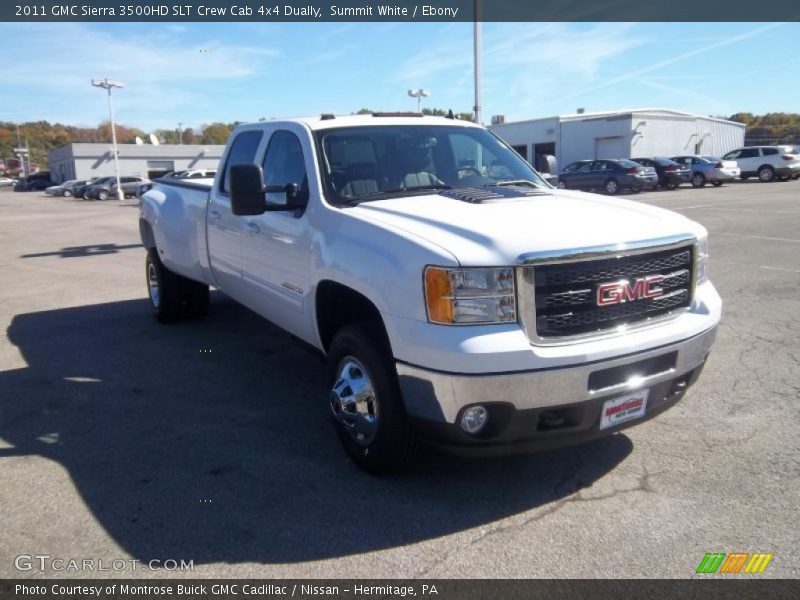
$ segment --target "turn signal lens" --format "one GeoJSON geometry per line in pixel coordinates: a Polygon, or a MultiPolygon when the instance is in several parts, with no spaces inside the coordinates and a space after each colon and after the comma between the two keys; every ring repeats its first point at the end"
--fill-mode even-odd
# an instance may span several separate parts
{"type": "Polygon", "coordinates": [[[453,315],[452,288],[448,271],[444,269],[430,267],[425,270],[425,288],[429,320],[438,323],[453,323],[453,315]]]}
{"type": "Polygon", "coordinates": [[[442,324],[480,324],[517,321],[516,308],[514,274],[513,268],[487,268],[451,269],[428,267],[425,272],[425,294],[429,321],[442,324]]]}
{"type": "Polygon", "coordinates": [[[696,282],[698,285],[703,283],[708,280],[708,256],[709,252],[708,245],[708,238],[706,237],[698,240],[695,245],[696,267],[695,265],[696,277],[696,282]]]}

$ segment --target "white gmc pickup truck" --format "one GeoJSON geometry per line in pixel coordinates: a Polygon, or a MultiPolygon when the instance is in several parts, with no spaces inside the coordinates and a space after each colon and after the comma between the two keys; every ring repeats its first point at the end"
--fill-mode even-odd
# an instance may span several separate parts
{"type": "Polygon", "coordinates": [[[147,252],[146,271],[149,297],[158,320],[168,322],[206,315],[211,285],[322,352],[329,364],[328,398],[319,401],[330,410],[345,450],[361,466],[374,474],[396,470],[406,462],[418,441],[428,441],[456,451],[496,454],[549,448],[599,438],[654,416],[676,403],[697,379],[712,348],[721,314],[721,300],[708,278],[707,232],[702,226],[675,213],[636,202],[553,188],[506,144],[480,126],[455,119],[378,113],[373,115],[280,120],[239,126],[232,132],[215,180],[164,180],[140,195],[140,233],[147,252]]]}

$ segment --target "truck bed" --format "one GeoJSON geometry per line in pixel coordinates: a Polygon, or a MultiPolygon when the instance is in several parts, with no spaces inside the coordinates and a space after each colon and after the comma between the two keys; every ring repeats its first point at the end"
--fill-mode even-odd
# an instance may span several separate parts
{"type": "Polygon", "coordinates": [[[213,179],[194,179],[190,181],[173,179],[156,180],[153,187],[143,195],[141,200],[142,210],[142,217],[151,222],[151,218],[156,218],[155,206],[158,206],[158,221],[160,225],[154,232],[161,260],[170,270],[195,280],[213,284],[207,252],[206,217],[209,193],[214,181],[213,179]]]}

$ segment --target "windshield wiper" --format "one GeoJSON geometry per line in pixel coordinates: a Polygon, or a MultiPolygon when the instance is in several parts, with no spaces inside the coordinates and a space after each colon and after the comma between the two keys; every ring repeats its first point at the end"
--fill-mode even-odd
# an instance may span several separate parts
{"type": "Polygon", "coordinates": [[[485,184],[484,187],[499,186],[527,186],[539,189],[545,189],[533,182],[528,180],[520,179],[522,180],[517,180],[499,181],[492,183],[485,184]]]}
{"type": "Polygon", "coordinates": [[[343,203],[354,205],[364,201],[375,200],[384,195],[401,193],[406,192],[426,191],[431,190],[443,190],[452,189],[451,186],[444,184],[430,184],[432,185],[402,187],[386,190],[382,190],[356,195],[343,199],[343,203]]]}
{"type": "Polygon", "coordinates": [[[421,185],[417,186],[401,187],[382,191],[376,193],[399,193],[409,191],[439,190],[443,190],[452,189],[452,186],[444,184],[431,184],[429,185],[421,185]]]}

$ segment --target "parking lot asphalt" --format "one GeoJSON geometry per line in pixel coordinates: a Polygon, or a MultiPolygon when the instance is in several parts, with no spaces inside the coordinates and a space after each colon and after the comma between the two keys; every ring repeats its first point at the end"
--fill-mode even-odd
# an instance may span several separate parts
{"type": "Polygon", "coordinates": [[[711,276],[726,304],[717,344],[700,381],[677,406],[655,419],[599,442],[531,456],[470,461],[423,453],[410,473],[381,480],[362,473],[345,458],[328,417],[323,368],[319,360],[270,324],[215,292],[207,321],[166,326],[156,325],[145,299],[144,252],[138,240],[136,200],[93,202],[0,190],[0,524],[0,577],[539,577],[691,577],[706,552],[766,551],[775,555],[762,577],[800,577],[800,538],[797,519],[800,490],[800,181],[770,184],[747,183],[628,196],[675,210],[703,223],[711,233],[711,276]],[[194,571],[144,570],[66,571],[27,565],[21,554],[80,560],[193,561],[194,571]]]}

